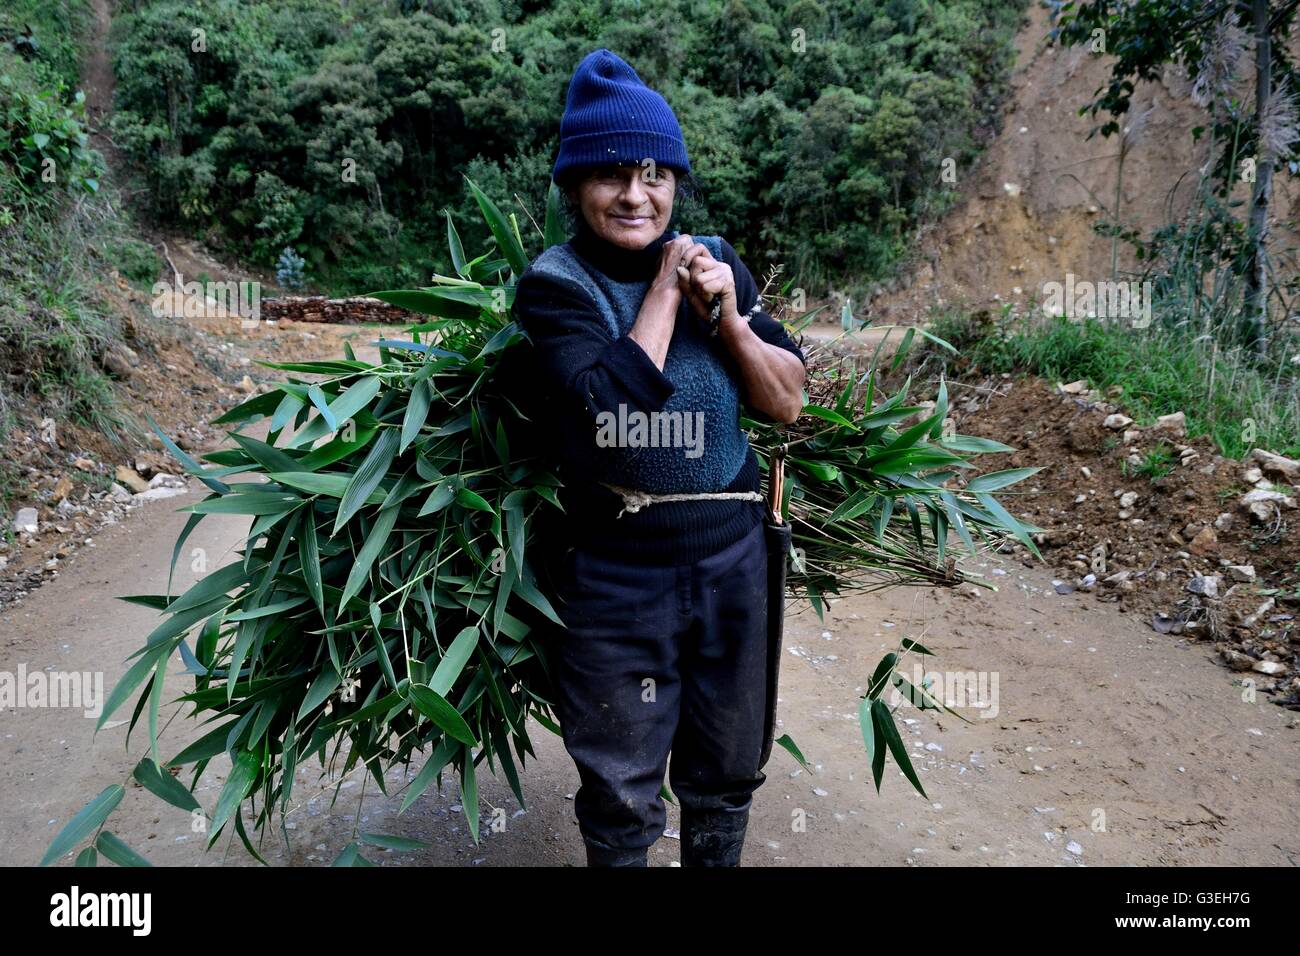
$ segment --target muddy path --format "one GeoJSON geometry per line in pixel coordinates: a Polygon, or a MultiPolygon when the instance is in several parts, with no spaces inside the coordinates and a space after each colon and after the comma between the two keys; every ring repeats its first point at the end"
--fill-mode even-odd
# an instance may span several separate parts
{"type": "MultiPolygon", "coordinates": [[[[1250,702],[1208,646],[1156,634],[1138,617],[1052,590],[1048,571],[992,554],[969,567],[997,583],[999,591],[912,589],[852,595],[835,602],[824,626],[805,604],[790,606],[781,684],[780,731],[791,734],[815,768],[810,774],[777,747],[757,794],[744,865],[1294,865],[1300,861],[1300,719],[1261,696],[1250,702]],[[964,710],[971,724],[905,708],[898,714],[929,800],[915,793],[890,763],[879,796],[872,785],[856,717],[856,699],[876,660],[906,632],[939,655],[931,670],[984,673],[984,697],[997,707],[964,710]]],[[[287,844],[272,832],[260,850],[272,865],[325,865],[352,839],[353,830],[410,836],[432,844],[421,852],[369,851],[383,865],[583,865],[583,851],[572,809],[577,775],[559,739],[535,723],[530,730],[539,758],[524,771],[525,811],[503,781],[481,775],[482,843],[469,838],[454,778],[399,816],[401,771],[393,771],[389,797],[358,774],[324,779],[318,762],[300,768],[287,844]],[[488,828],[497,807],[505,828],[488,828]]],[[[0,671],[102,671],[109,690],[156,620],[155,613],[116,597],[164,591],[172,548],[186,516],[174,509],[200,499],[204,489],[194,481],[187,496],[149,503],[72,557],[62,574],[0,617],[0,671]]],[[[34,864],[65,821],[105,786],[123,780],[147,746],[138,732],[125,750],[127,707],[99,735],[81,709],[17,707],[1,710],[0,864],[34,864]]],[[[206,851],[188,816],[132,784],[109,826],[157,865],[257,865],[236,840],[206,851]]],[[[177,567],[176,590],[192,584],[198,557],[210,571],[234,559],[247,519],[213,515],[199,525],[177,567]]],[[[207,767],[196,794],[209,813],[230,767],[224,756],[207,767]]],[[[179,716],[163,734],[164,760],[203,731],[179,716]]],[[[677,860],[676,811],[669,807],[669,832],[650,853],[655,866],[677,860]]],[[[179,659],[170,663],[167,700],[185,691],[179,659]]]]}

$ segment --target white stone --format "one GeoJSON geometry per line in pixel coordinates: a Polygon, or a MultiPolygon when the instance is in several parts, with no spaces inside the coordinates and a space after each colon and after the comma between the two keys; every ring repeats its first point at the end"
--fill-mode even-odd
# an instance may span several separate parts
{"type": "Polygon", "coordinates": [[[167,486],[158,486],[132,496],[133,500],[138,501],[142,501],[163,499],[186,494],[187,489],[167,486]]]}
{"type": "Polygon", "coordinates": [[[1186,421],[1185,414],[1181,411],[1172,414],[1158,417],[1153,427],[1154,430],[1159,431],[1178,437],[1186,436],[1186,421]]]}
{"type": "Polygon", "coordinates": [[[38,510],[33,507],[26,507],[18,510],[12,522],[12,531],[19,533],[25,532],[31,534],[36,534],[38,530],[38,510]]]}

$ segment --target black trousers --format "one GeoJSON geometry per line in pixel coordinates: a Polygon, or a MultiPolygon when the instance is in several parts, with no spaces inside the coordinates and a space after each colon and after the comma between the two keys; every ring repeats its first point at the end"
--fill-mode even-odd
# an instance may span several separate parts
{"type": "Polygon", "coordinates": [[[565,556],[557,585],[557,612],[568,627],[556,633],[557,710],[566,747],[582,778],[574,805],[590,865],[646,866],[648,849],[663,833],[667,816],[660,793],[667,766],[671,790],[681,806],[682,866],[738,866],[754,791],[767,779],[759,769],[766,702],[766,552],[762,525],[720,552],[688,565],[649,566],[605,559],[578,548],[565,556]]]}

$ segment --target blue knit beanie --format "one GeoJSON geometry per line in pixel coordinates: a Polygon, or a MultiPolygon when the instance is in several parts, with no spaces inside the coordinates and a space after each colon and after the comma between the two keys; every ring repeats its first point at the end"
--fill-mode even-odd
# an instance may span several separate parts
{"type": "Polygon", "coordinates": [[[685,142],[677,119],[664,98],[644,84],[630,65],[606,48],[600,48],[587,55],[576,68],[569,84],[565,111],[561,120],[559,152],[551,176],[557,180],[565,169],[615,162],[640,162],[649,157],[658,165],[671,166],[689,173],[690,167],[685,142]]]}

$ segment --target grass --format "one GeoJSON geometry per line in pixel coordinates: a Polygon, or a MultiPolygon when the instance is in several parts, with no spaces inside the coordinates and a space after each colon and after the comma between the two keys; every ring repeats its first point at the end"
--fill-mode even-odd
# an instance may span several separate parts
{"type": "MultiPolygon", "coordinates": [[[[1226,457],[1242,458],[1254,447],[1266,447],[1288,456],[1300,453],[1300,367],[1277,358],[1271,363],[1255,363],[1236,350],[1223,350],[1211,336],[1196,334],[1184,325],[1158,320],[1146,329],[1134,329],[1092,320],[1074,321],[1065,318],[993,317],[987,313],[938,315],[933,322],[933,332],[955,345],[973,368],[989,373],[1026,372],[1061,381],[1084,379],[1103,392],[1118,385],[1121,403],[1140,424],[1149,424],[1159,416],[1181,411],[1186,415],[1189,437],[1209,436],[1226,457]]],[[[1290,350],[1279,348],[1279,354],[1300,353],[1300,342],[1292,342],[1290,350]]]]}
{"type": "Polygon", "coordinates": [[[1173,451],[1166,443],[1162,442],[1142,456],[1142,463],[1136,466],[1131,465],[1126,458],[1121,464],[1121,472],[1126,476],[1144,476],[1153,482],[1173,472],[1175,458],[1173,451]]]}
{"type": "MultiPolygon", "coordinates": [[[[13,432],[49,415],[59,424],[74,423],[99,431],[116,441],[139,429],[117,398],[111,380],[100,365],[104,352],[123,339],[122,319],[98,288],[113,268],[138,285],[155,280],[158,260],[151,248],[131,235],[131,224],[118,211],[122,206],[110,183],[102,179],[98,193],[70,192],[61,183],[49,184],[24,174],[0,154],[0,447],[10,443],[13,432]]],[[[35,55],[20,56],[9,43],[0,43],[0,74],[10,76],[17,90],[31,95],[51,91],[69,103],[78,84],[80,51],[88,21],[89,4],[77,1],[13,0],[0,15],[0,27],[29,26],[38,43],[35,55]]],[[[0,514],[7,514],[27,484],[12,454],[0,459],[0,514]]]]}
{"type": "Polygon", "coordinates": [[[108,245],[106,249],[109,260],[120,274],[138,288],[151,288],[161,272],[163,264],[162,259],[150,244],[130,237],[125,237],[108,245]]]}

